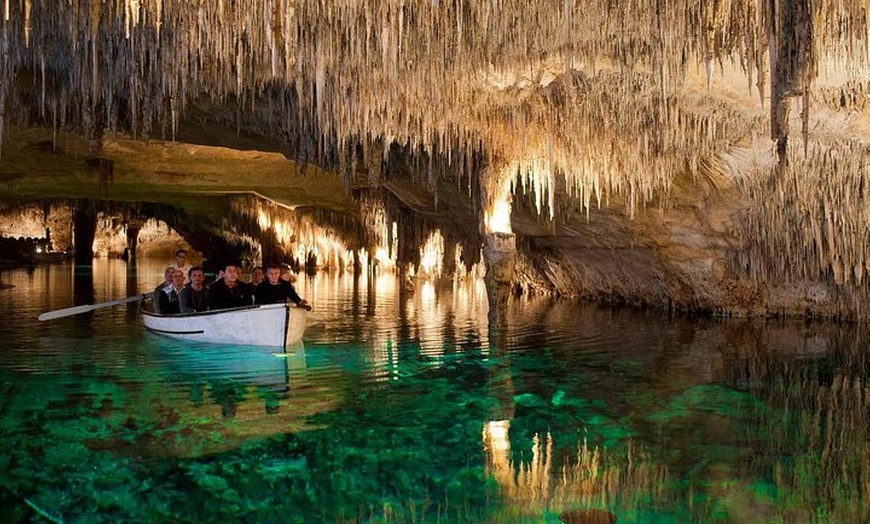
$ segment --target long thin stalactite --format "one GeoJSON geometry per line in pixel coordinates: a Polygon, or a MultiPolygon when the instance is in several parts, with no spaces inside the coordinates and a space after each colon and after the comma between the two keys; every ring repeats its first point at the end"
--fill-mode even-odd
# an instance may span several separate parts
{"type": "MultiPolygon", "coordinates": [[[[485,176],[500,195],[484,195],[494,206],[515,191],[534,192],[537,211],[552,218],[558,193],[578,199],[586,209],[620,202],[629,216],[668,195],[677,177],[700,172],[728,178],[778,176],[772,187],[795,192],[784,200],[799,206],[826,200],[822,183],[803,189],[808,180],[827,177],[831,164],[826,151],[849,149],[852,160],[837,163],[837,176],[850,181],[862,179],[867,152],[844,135],[817,132],[828,117],[863,111],[868,64],[868,0],[632,0],[535,0],[222,0],[195,2],[184,0],[6,0],[0,27],[0,96],[0,141],[8,123],[80,130],[88,138],[90,155],[97,154],[104,133],[174,140],[180,123],[194,105],[226,108],[229,122],[284,140],[297,160],[329,162],[350,179],[364,169],[371,185],[378,185],[393,145],[436,159],[419,176],[419,183],[433,191],[444,172],[463,179],[485,176]],[[734,101],[733,96],[717,92],[717,76],[728,70],[739,71],[754,102],[734,101]],[[739,160],[747,149],[753,158],[773,153],[778,160],[761,171],[739,160]],[[468,168],[483,154],[487,169],[468,168]],[[695,85],[699,70],[705,87],[695,85]]],[[[798,258],[809,245],[813,254],[788,271],[812,278],[863,283],[863,248],[821,257],[831,249],[812,227],[798,227],[795,240],[778,241],[770,231],[782,221],[759,222],[737,232],[749,245],[774,243],[783,249],[743,264],[748,273],[771,274],[778,260],[798,258]]],[[[845,196],[831,191],[831,209],[842,208],[845,196]]],[[[860,245],[856,237],[839,245],[860,245]]]]}

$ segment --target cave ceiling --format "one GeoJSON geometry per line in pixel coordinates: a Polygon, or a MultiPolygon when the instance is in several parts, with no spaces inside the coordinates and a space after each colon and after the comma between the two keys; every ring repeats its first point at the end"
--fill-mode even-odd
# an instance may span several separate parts
{"type": "Polygon", "coordinates": [[[476,151],[486,154],[493,195],[514,175],[539,192],[545,212],[558,184],[589,205],[611,193],[625,196],[629,210],[669,188],[674,176],[687,170],[717,173],[763,163],[798,142],[806,154],[822,154],[835,142],[864,137],[867,60],[867,7],[863,1],[771,1],[459,0],[3,0],[0,70],[5,81],[0,88],[4,122],[79,126],[96,139],[106,130],[144,137],[175,134],[179,120],[197,104],[225,107],[254,119],[264,133],[288,142],[288,149],[309,159],[328,154],[346,171],[363,162],[370,166],[395,142],[444,158],[459,171],[468,170],[467,156],[476,151]]]}

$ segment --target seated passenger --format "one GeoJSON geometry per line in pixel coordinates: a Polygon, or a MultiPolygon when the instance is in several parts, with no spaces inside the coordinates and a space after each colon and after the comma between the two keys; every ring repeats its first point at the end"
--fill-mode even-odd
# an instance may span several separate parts
{"type": "Polygon", "coordinates": [[[196,266],[191,268],[189,275],[190,283],[183,288],[179,295],[181,312],[185,313],[205,311],[209,309],[209,288],[203,284],[205,277],[202,267],[196,266]]]}
{"type": "Polygon", "coordinates": [[[168,266],[164,272],[164,281],[157,286],[152,293],[152,302],[153,308],[156,313],[161,313],[160,308],[160,301],[159,299],[163,289],[172,285],[172,278],[176,268],[173,266],[168,266]]]}
{"type": "Polygon", "coordinates": [[[221,309],[245,306],[249,306],[253,304],[253,300],[252,285],[239,280],[239,268],[234,264],[228,264],[224,270],[222,278],[215,281],[210,288],[209,292],[210,310],[221,309]]]}
{"type": "Polygon", "coordinates": [[[189,283],[189,272],[191,268],[191,264],[188,262],[186,250],[182,249],[178,249],[175,253],[175,258],[174,267],[183,271],[186,277],[185,280],[185,284],[189,283]]]}
{"type": "Polygon", "coordinates": [[[179,295],[184,287],[185,273],[179,269],[174,269],[172,276],[172,283],[161,290],[158,300],[159,306],[159,312],[162,314],[176,314],[181,312],[179,299],[179,295]]]}
{"type": "Polygon", "coordinates": [[[251,285],[256,286],[265,280],[265,273],[263,267],[257,266],[252,269],[252,276],[251,285]]]}
{"type": "Polygon", "coordinates": [[[255,292],[255,299],[258,304],[266,304],[285,303],[288,299],[298,306],[310,310],[312,309],[305,300],[300,297],[291,283],[280,278],[281,270],[278,265],[270,265],[266,270],[266,280],[256,287],[255,292]]]}

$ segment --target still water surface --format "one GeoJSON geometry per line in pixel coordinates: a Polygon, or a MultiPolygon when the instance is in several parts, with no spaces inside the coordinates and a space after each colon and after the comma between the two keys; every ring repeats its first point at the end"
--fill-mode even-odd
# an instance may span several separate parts
{"type": "Polygon", "coordinates": [[[0,330],[0,516],[3,522],[553,522],[684,523],[861,523],[870,522],[870,458],[866,334],[862,327],[684,319],[549,300],[516,300],[502,325],[490,325],[484,291],[480,283],[418,283],[415,292],[403,293],[391,276],[375,281],[321,274],[296,285],[314,307],[303,345],[280,354],[230,346],[183,343],[144,332],[135,304],[44,323],[35,320],[39,313],[81,302],[102,302],[152,289],[161,278],[163,260],[140,260],[135,267],[118,260],[97,260],[91,272],[60,265],[1,272],[0,280],[16,287],[0,291],[0,309],[6,318],[0,330]]]}

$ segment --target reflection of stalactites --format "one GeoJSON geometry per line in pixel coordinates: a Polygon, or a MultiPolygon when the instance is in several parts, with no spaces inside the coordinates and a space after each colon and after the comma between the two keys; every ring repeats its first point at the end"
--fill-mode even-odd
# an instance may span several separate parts
{"type": "Polygon", "coordinates": [[[870,418],[868,414],[870,403],[861,378],[836,373],[829,387],[818,387],[815,409],[812,415],[813,424],[808,429],[812,448],[821,452],[819,475],[832,481],[829,485],[834,486],[846,471],[853,468],[848,465],[855,464],[856,450],[860,455],[861,444],[867,442],[870,437],[870,418]]]}
{"type": "MultiPolygon", "coordinates": [[[[527,514],[537,514],[545,508],[595,507],[608,504],[618,493],[623,511],[648,506],[649,502],[670,500],[669,473],[665,467],[657,465],[654,458],[645,450],[628,443],[617,452],[608,453],[606,448],[589,446],[585,439],[577,443],[576,455],[560,457],[551,434],[535,434],[531,439],[531,457],[518,461],[514,460],[511,447],[522,448],[526,443],[511,442],[507,435],[512,423],[508,420],[493,420],[485,424],[482,433],[484,450],[487,454],[487,471],[498,483],[504,498],[521,506],[527,514]],[[554,465],[561,461],[563,465],[558,468],[554,465]]],[[[612,513],[599,509],[597,515],[612,520],[612,513]]]]}
{"type": "MultiPolygon", "coordinates": [[[[95,302],[95,291],[93,270],[89,263],[88,267],[76,265],[73,271],[73,287],[74,301],[75,305],[92,304],[95,302]]],[[[93,330],[92,321],[94,315],[94,311],[89,311],[82,314],[74,315],[74,321],[79,327],[93,330]]]]}
{"type": "Polygon", "coordinates": [[[488,457],[488,473],[494,477],[500,484],[507,486],[511,484],[514,477],[513,469],[510,454],[510,442],[509,438],[510,420],[494,420],[485,422],[482,433],[483,447],[488,457]]]}
{"type": "Polygon", "coordinates": [[[501,486],[504,494],[512,500],[535,502],[543,502],[549,498],[552,485],[552,461],[553,441],[549,431],[544,437],[536,433],[532,438],[532,456],[528,462],[515,463],[511,457],[511,445],[508,435],[510,424],[509,420],[488,421],[483,428],[483,443],[489,459],[488,464],[491,474],[501,486]]]}
{"type": "Polygon", "coordinates": [[[848,517],[830,519],[845,522],[868,522],[870,510],[865,504],[853,504],[870,498],[870,472],[867,468],[870,437],[870,392],[867,388],[867,372],[866,333],[860,324],[842,324],[831,330],[810,328],[803,332],[792,326],[771,327],[747,332],[744,326],[739,332],[755,345],[736,344],[728,356],[730,381],[735,384],[766,385],[756,390],[765,409],[751,409],[747,414],[755,417],[756,432],[766,435],[766,448],[779,451],[773,468],[778,472],[774,481],[778,489],[788,492],[798,486],[805,491],[804,499],[816,501],[811,508],[819,514],[838,515],[838,511],[846,510],[848,517]]]}

